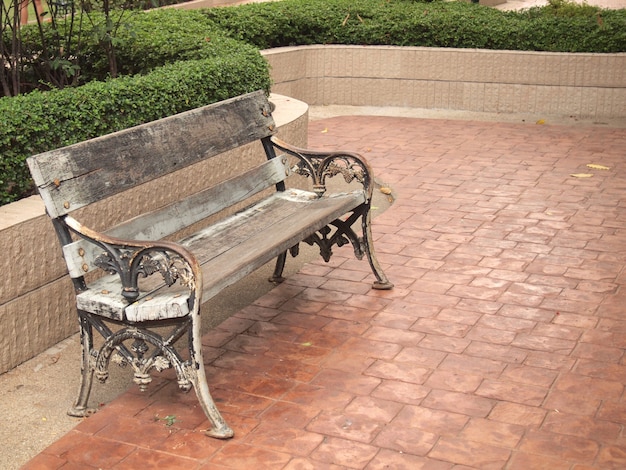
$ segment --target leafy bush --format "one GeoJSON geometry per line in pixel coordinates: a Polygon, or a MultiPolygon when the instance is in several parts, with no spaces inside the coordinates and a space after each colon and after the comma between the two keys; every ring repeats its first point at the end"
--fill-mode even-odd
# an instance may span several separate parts
{"type": "Polygon", "coordinates": [[[567,0],[553,0],[548,6],[525,11],[503,11],[466,2],[442,2],[423,3],[409,0],[382,1],[362,0],[283,0],[283,1],[244,5],[237,7],[204,10],[206,17],[233,37],[263,48],[320,43],[329,44],[378,45],[477,48],[566,52],[626,52],[626,10],[602,10],[582,5],[567,4],[567,0]]]}

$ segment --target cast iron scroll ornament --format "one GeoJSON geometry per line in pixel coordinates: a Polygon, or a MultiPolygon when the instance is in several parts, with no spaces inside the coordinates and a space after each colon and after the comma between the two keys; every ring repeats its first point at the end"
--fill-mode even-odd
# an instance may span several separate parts
{"type": "MultiPolygon", "coordinates": [[[[328,225],[309,236],[303,241],[311,245],[317,245],[324,260],[328,262],[332,255],[332,248],[335,244],[340,247],[348,243],[352,244],[356,258],[361,260],[366,253],[370,265],[377,280],[372,287],[383,290],[390,289],[394,286],[386,277],[376,258],[371,240],[370,213],[370,208],[373,191],[373,173],[368,163],[359,154],[348,152],[317,152],[294,147],[272,136],[271,141],[274,147],[298,160],[291,171],[300,175],[311,178],[314,192],[321,198],[326,192],[326,179],[341,175],[346,183],[358,182],[362,185],[366,196],[366,202],[354,209],[349,217],[343,219],[336,219],[328,225]],[[361,218],[362,237],[358,236],[351,226],[361,218]]],[[[286,253],[284,253],[278,258],[274,273],[270,280],[274,282],[281,282],[286,253]]],[[[292,255],[298,252],[296,248],[291,250],[292,255]]]]}
{"type": "Polygon", "coordinates": [[[118,274],[122,282],[122,295],[130,302],[135,301],[139,295],[138,278],[146,278],[158,272],[167,286],[171,286],[178,281],[184,286],[193,289],[193,275],[181,256],[166,250],[153,247],[132,251],[128,249],[104,243],[99,244],[107,250],[94,259],[94,265],[110,274],[118,274]]]}

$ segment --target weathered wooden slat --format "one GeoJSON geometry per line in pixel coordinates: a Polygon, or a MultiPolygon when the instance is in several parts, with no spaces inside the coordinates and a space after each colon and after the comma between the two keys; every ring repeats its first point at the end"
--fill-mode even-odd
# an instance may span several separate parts
{"type": "MultiPolygon", "coordinates": [[[[330,223],[365,202],[365,196],[363,192],[353,192],[330,198],[319,199],[304,207],[297,210],[297,217],[293,215],[279,219],[273,219],[271,224],[262,231],[257,231],[254,235],[243,242],[222,253],[220,257],[212,259],[206,262],[201,262],[205,280],[203,292],[203,299],[210,299],[226,287],[236,282],[330,223]],[[231,263],[223,262],[232,259],[231,263]]],[[[270,220],[269,216],[264,220],[270,220]]]]}
{"type": "Polygon", "coordinates": [[[262,91],[252,93],[80,143],[34,156],[27,159],[30,170],[51,217],[58,217],[89,204],[210,157],[273,134],[274,124],[267,98],[262,91]]]}
{"type": "MultiPolygon", "coordinates": [[[[247,199],[285,179],[290,174],[288,159],[280,157],[267,161],[255,168],[184,199],[157,210],[136,217],[105,232],[106,235],[131,240],[160,240],[173,234],[180,230],[247,199]]],[[[93,261],[102,251],[100,247],[82,239],[62,247],[70,276],[79,277],[95,269],[93,261]]]]}
{"type": "MultiPolygon", "coordinates": [[[[318,199],[313,193],[292,189],[285,193],[277,193],[254,206],[205,229],[181,241],[182,245],[193,252],[201,266],[213,259],[227,253],[231,257],[233,248],[253,238],[259,245],[259,250],[262,251],[275,244],[285,237],[302,239],[357,206],[364,197],[362,192],[347,193],[331,198],[318,199]],[[280,226],[280,231],[275,229],[280,226]]],[[[205,280],[205,286],[210,282],[205,280]]]]}

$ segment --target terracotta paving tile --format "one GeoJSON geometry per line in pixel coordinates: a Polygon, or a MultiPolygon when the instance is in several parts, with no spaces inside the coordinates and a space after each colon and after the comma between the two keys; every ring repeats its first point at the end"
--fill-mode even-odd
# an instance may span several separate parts
{"type": "Polygon", "coordinates": [[[477,395],[502,401],[510,401],[532,406],[538,406],[542,404],[546,395],[549,392],[547,388],[540,387],[503,380],[485,379],[476,391],[477,395]]]}
{"type": "Polygon", "coordinates": [[[366,375],[382,379],[395,380],[418,384],[423,384],[426,379],[430,374],[430,369],[420,367],[413,365],[408,366],[404,363],[398,362],[391,362],[378,360],[362,373],[366,375]]]}
{"type": "Polygon", "coordinates": [[[367,332],[363,334],[363,337],[374,340],[395,343],[407,346],[418,344],[423,339],[425,335],[421,333],[392,328],[388,328],[376,326],[372,326],[367,332]]]}
{"type": "Polygon", "coordinates": [[[375,456],[378,451],[377,447],[370,445],[334,437],[329,437],[310,455],[313,460],[324,463],[337,465],[353,469],[363,469],[371,459],[375,456]]]}
{"type": "Polygon", "coordinates": [[[467,415],[454,412],[425,408],[426,407],[406,405],[392,423],[397,426],[403,426],[408,429],[417,428],[438,435],[454,436],[462,430],[466,426],[469,421],[469,417],[467,415]]]}
{"type": "Polygon", "coordinates": [[[315,433],[319,436],[326,435],[364,443],[371,443],[374,438],[385,426],[385,422],[368,416],[361,413],[351,413],[345,412],[341,414],[334,412],[323,412],[312,420],[306,428],[310,432],[315,433]]]}
{"type": "MultiPolygon", "coordinates": [[[[155,412],[154,415],[149,408],[142,417],[128,417],[118,414],[109,416],[109,424],[95,434],[96,437],[110,440],[112,442],[117,441],[132,445],[143,446],[153,448],[158,448],[168,438],[172,431],[168,426],[166,416],[177,416],[173,414],[164,414],[160,415],[155,412]],[[138,432],[137,423],[141,426],[141,432],[138,432]]],[[[190,428],[198,425],[204,421],[205,417],[201,413],[197,415],[198,410],[187,412],[188,416],[194,415],[194,420],[190,423],[190,428]]],[[[159,407],[153,411],[161,410],[159,407]]]]}
{"type": "Polygon", "coordinates": [[[516,333],[511,331],[507,331],[500,329],[489,328],[480,326],[475,326],[467,333],[466,338],[472,340],[503,345],[508,345],[515,339],[516,333]]]}
{"type": "Polygon", "coordinates": [[[543,336],[532,334],[519,333],[513,341],[511,345],[521,348],[538,351],[545,351],[567,355],[572,351],[576,344],[574,340],[568,340],[547,336],[543,336]]]}
{"type": "Polygon", "coordinates": [[[299,384],[283,395],[282,400],[297,404],[315,407],[326,410],[331,409],[342,409],[354,398],[353,394],[341,390],[306,384],[299,384]]]}
{"type": "Polygon", "coordinates": [[[497,403],[487,418],[496,421],[524,426],[531,429],[538,428],[544,421],[547,411],[533,406],[529,406],[511,402],[502,401],[497,403]]]}
{"type": "Polygon", "coordinates": [[[509,317],[497,314],[498,315],[490,315],[486,314],[481,316],[478,325],[489,328],[500,329],[511,332],[529,332],[535,327],[536,323],[535,321],[518,318],[509,317]]]}
{"type": "Polygon", "coordinates": [[[624,352],[623,348],[613,347],[597,344],[583,343],[579,343],[572,353],[572,356],[596,361],[609,362],[619,362],[624,356],[624,352]]]}
{"type": "Polygon", "coordinates": [[[611,381],[617,381],[622,383],[626,383],[626,365],[618,364],[614,364],[583,359],[578,360],[575,368],[575,372],[582,375],[586,375],[591,377],[605,379],[611,381]]]}
{"type": "Polygon", "coordinates": [[[541,431],[530,430],[526,434],[519,445],[519,449],[525,452],[559,458],[563,461],[567,461],[590,464],[594,461],[599,452],[599,444],[594,440],[560,434],[541,431]]]}
{"type": "MultiPolygon", "coordinates": [[[[40,453],[30,460],[26,465],[22,467],[25,470],[55,470],[60,468],[66,465],[66,460],[62,458],[55,455],[50,455],[46,453],[40,453]]],[[[98,468],[96,467],[90,467],[93,468],[98,468]]]]}
{"type": "Polygon", "coordinates": [[[417,429],[408,428],[404,425],[398,425],[391,423],[380,432],[373,443],[378,447],[389,449],[415,456],[424,456],[430,451],[437,441],[438,435],[417,429]]]}
{"type": "Polygon", "coordinates": [[[439,335],[429,335],[427,334],[423,340],[418,344],[422,348],[445,352],[461,353],[467,349],[471,342],[467,339],[463,338],[443,336],[439,335]]]}
{"type": "Polygon", "coordinates": [[[315,379],[310,384],[338,390],[343,390],[347,392],[363,395],[367,395],[380,384],[381,379],[371,376],[366,376],[359,373],[356,374],[338,370],[326,369],[317,375],[315,379]]]}
{"type": "Polygon", "coordinates": [[[515,448],[523,436],[525,431],[525,427],[521,425],[515,424],[504,423],[492,420],[479,418],[472,418],[467,425],[458,436],[460,438],[492,445],[497,443],[498,446],[509,448],[515,448]]]}
{"type": "Polygon", "coordinates": [[[544,470],[548,469],[553,470],[568,470],[572,467],[570,463],[557,458],[523,452],[514,452],[507,469],[516,470],[544,470]]]}
{"type": "Polygon", "coordinates": [[[495,401],[479,396],[441,390],[432,390],[426,398],[422,401],[422,406],[435,409],[464,414],[469,416],[482,417],[487,416],[495,404],[495,401]]]}
{"type": "Polygon", "coordinates": [[[372,319],[372,324],[379,326],[384,327],[399,329],[407,329],[415,322],[415,318],[405,314],[406,313],[398,313],[386,311],[383,311],[378,314],[372,319]]]}
{"type": "MultiPolygon", "coordinates": [[[[419,365],[426,368],[435,369],[446,356],[446,352],[437,351],[419,347],[405,347],[393,358],[395,362],[405,362],[419,365]]],[[[410,367],[408,363],[406,367],[410,367]]]]}
{"type": "Polygon", "coordinates": [[[613,422],[615,423],[626,424],[626,403],[621,401],[619,402],[611,400],[607,400],[602,403],[600,409],[597,414],[597,418],[613,422]]]}
{"type": "Polygon", "coordinates": [[[397,451],[386,449],[381,449],[365,468],[365,470],[387,470],[391,469],[400,470],[448,470],[452,467],[451,463],[436,460],[425,457],[417,456],[397,451]]]}
{"type": "Polygon", "coordinates": [[[608,442],[618,438],[621,432],[621,426],[616,423],[604,421],[587,416],[574,415],[562,412],[551,411],[548,414],[541,428],[546,431],[598,440],[608,442]]]}
{"type": "Polygon", "coordinates": [[[198,430],[194,431],[181,430],[172,432],[169,436],[158,449],[166,453],[175,455],[199,461],[205,460],[209,458],[213,455],[227,443],[212,438],[208,443],[206,436],[203,432],[198,430]]]}
{"type": "Polygon", "coordinates": [[[515,304],[528,307],[537,307],[541,306],[544,302],[545,298],[541,295],[530,295],[523,293],[516,293],[507,291],[497,298],[498,302],[505,304],[515,304]]]}
{"type": "Polygon", "coordinates": [[[43,454],[57,456],[63,459],[70,464],[79,466],[83,465],[87,467],[92,466],[95,462],[99,467],[110,468],[120,462],[133,452],[136,448],[136,446],[114,440],[110,440],[80,433],[75,431],[71,431],[64,438],[54,443],[45,450],[43,454]]]}
{"type": "Polygon", "coordinates": [[[435,370],[429,377],[425,384],[427,386],[437,389],[466,393],[471,393],[475,391],[483,380],[482,376],[453,372],[449,371],[435,370]]]}
{"type": "Polygon", "coordinates": [[[124,459],[120,462],[110,467],[105,467],[117,470],[131,470],[139,468],[187,468],[196,464],[194,460],[180,456],[158,451],[151,449],[138,448],[124,459]]]}
{"type": "Polygon", "coordinates": [[[405,298],[407,302],[411,302],[422,305],[442,308],[447,307],[453,307],[459,302],[459,297],[453,297],[446,294],[441,294],[429,292],[410,292],[405,298]]]}
{"type": "Polygon", "coordinates": [[[423,333],[437,334],[438,335],[460,337],[464,337],[471,328],[469,325],[450,323],[450,322],[427,318],[419,318],[410,328],[414,331],[419,331],[423,333]]]}
{"type": "Polygon", "coordinates": [[[495,314],[502,308],[502,304],[498,302],[494,302],[474,299],[462,299],[457,305],[457,309],[466,310],[486,314],[495,314]]]}
{"type": "Polygon", "coordinates": [[[510,450],[503,448],[459,438],[444,437],[439,440],[434,448],[428,455],[429,457],[486,470],[503,468],[510,456],[510,450]]]}
{"type": "Polygon", "coordinates": [[[361,355],[348,356],[342,351],[337,351],[335,350],[325,358],[327,360],[323,364],[325,368],[353,373],[358,372],[362,372],[371,366],[376,360],[374,358],[361,355]]]}
{"type": "Polygon", "coordinates": [[[395,401],[399,403],[412,404],[420,404],[425,397],[430,393],[431,388],[423,385],[399,381],[393,380],[383,380],[379,386],[371,393],[372,397],[395,401]]]}
{"type": "Polygon", "coordinates": [[[572,369],[576,363],[576,359],[560,354],[550,353],[542,351],[533,351],[528,353],[528,355],[524,362],[527,366],[542,367],[554,370],[562,370],[566,371],[572,369]]]}
{"type": "Polygon", "coordinates": [[[475,325],[482,315],[480,313],[468,311],[460,309],[443,309],[437,314],[436,319],[440,321],[456,322],[468,325],[475,325]]]}
{"type": "Polygon", "coordinates": [[[280,468],[285,465],[290,459],[290,455],[287,453],[268,450],[254,446],[233,443],[225,447],[211,459],[208,468],[212,468],[212,465],[221,465],[227,468],[245,469],[254,468],[280,468]]]}
{"type": "Polygon", "coordinates": [[[505,317],[509,317],[529,320],[534,321],[550,322],[556,316],[557,316],[555,311],[512,304],[506,304],[497,313],[505,317]]]}
{"type": "MultiPolygon", "coordinates": [[[[185,395],[185,400],[176,400],[180,397],[164,395],[159,399],[136,415],[131,418],[134,423],[138,419],[148,424],[142,424],[146,430],[150,432],[150,440],[154,439],[161,434],[166,437],[170,430],[161,428],[167,427],[165,417],[170,416],[175,417],[175,422],[173,426],[178,429],[182,429],[193,430],[206,420],[194,393],[185,395]]],[[[117,427],[125,427],[123,422],[111,423],[96,434],[98,435],[106,435],[117,427]]],[[[132,437],[124,441],[133,443],[132,437]]],[[[152,445],[148,442],[144,442],[145,445],[152,445]]],[[[157,443],[161,443],[160,439],[157,443]]]]}
{"type": "Polygon", "coordinates": [[[622,445],[621,446],[613,445],[606,445],[600,450],[600,454],[597,459],[597,464],[599,468],[612,469],[621,469],[626,468],[626,446],[622,445]]]}
{"type": "Polygon", "coordinates": [[[251,445],[282,452],[297,456],[306,456],[312,452],[324,440],[324,436],[318,433],[313,432],[309,432],[301,428],[293,427],[289,425],[278,426],[270,420],[260,422],[261,424],[245,437],[245,443],[251,445]]]}
{"type": "Polygon", "coordinates": [[[624,385],[620,382],[594,378],[587,376],[570,373],[566,373],[560,375],[555,384],[554,390],[564,391],[572,393],[576,393],[585,389],[585,393],[603,400],[616,400],[620,398],[624,390],[624,385]]]}
{"type": "Polygon", "coordinates": [[[402,349],[401,345],[391,343],[384,341],[373,340],[365,338],[356,337],[352,337],[339,347],[335,349],[337,352],[352,356],[357,355],[365,356],[380,359],[393,359],[398,353],[402,349]]]}
{"type": "Polygon", "coordinates": [[[506,363],[499,361],[490,359],[473,357],[466,355],[449,354],[444,360],[439,367],[439,370],[461,373],[471,374],[483,377],[498,377],[506,367],[506,363]]]}

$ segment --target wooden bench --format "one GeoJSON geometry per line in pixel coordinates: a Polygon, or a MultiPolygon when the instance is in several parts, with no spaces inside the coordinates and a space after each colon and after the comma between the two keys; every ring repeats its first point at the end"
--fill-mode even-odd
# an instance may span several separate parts
{"type": "MultiPolygon", "coordinates": [[[[102,383],[107,380],[110,360],[132,367],[135,381],[143,391],[151,380],[150,371],[174,368],[181,390],[194,389],[211,426],[206,434],[223,439],[234,435],[217,410],[207,386],[201,348],[200,304],[266,263],[276,258],[272,282],[280,282],[288,251],[295,256],[300,242],[319,246],[322,257],[328,261],[334,245],[352,244],[357,258],[367,257],[375,278],[373,288],[388,289],[392,287],[375,258],[370,231],[370,206],[373,184],[372,170],[360,155],[343,152],[322,153],[294,148],[274,137],[275,127],[266,95],[260,91],[28,158],[28,165],[59,238],[67,266],[75,288],[82,346],[82,378],[78,396],[68,413],[73,416],[85,416],[94,411],[87,406],[94,374],[102,383]],[[97,220],[106,229],[97,231],[78,221],[87,206],[93,207],[108,198],[186,167],[259,140],[259,164],[217,184],[111,226],[107,220],[97,220]],[[326,179],[337,175],[360,184],[356,190],[326,194],[326,179]],[[313,191],[286,188],[285,180],[292,174],[306,175],[312,183],[313,191]],[[212,220],[236,204],[239,210],[212,220]],[[180,232],[192,226],[196,232],[179,237],[180,232]],[[96,347],[94,328],[103,338],[96,347]],[[210,218],[210,223],[196,230],[199,223],[210,218]]],[[[153,198],[153,192],[140,193],[142,198],[153,198]]]]}

